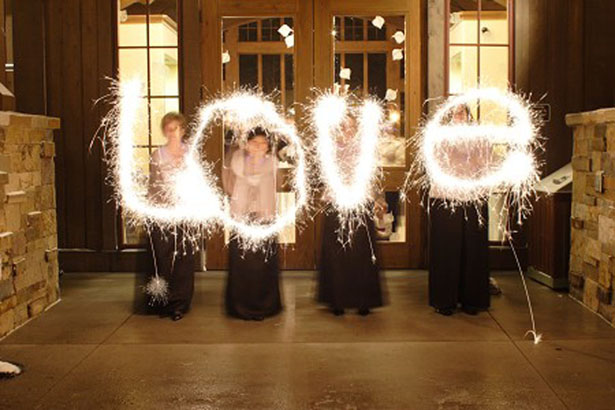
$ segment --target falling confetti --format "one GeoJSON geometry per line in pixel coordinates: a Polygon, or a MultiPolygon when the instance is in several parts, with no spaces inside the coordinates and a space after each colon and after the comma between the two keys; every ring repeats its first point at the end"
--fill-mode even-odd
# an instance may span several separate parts
{"type": "Polygon", "coordinates": [[[287,24],[282,24],[284,25],[280,26],[278,30],[277,30],[280,35],[285,38],[293,31],[287,24]]]}
{"type": "Polygon", "coordinates": [[[292,34],[287,37],[286,36],[285,41],[284,39],[287,48],[292,48],[294,45],[294,34],[292,34]]]}
{"type": "Polygon", "coordinates": [[[339,73],[340,78],[343,79],[350,80],[351,76],[351,69],[349,68],[341,68],[340,72],[339,73]]]}
{"type": "Polygon", "coordinates": [[[229,62],[230,62],[231,58],[230,57],[230,53],[228,51],[224,51],[222,54],[222,63],[225,64],[229,62]]]}
{"type": "Polygon", "coordinates": [[[398,31],[394,33],[395,34],[391,37],[397,42],[395,43],[400,44],[404,42],[405,40],[405,33],[402,31],[398,31]]]}
{"type": "Polygon", "coordinates": [[[395,101],[397,98],[397,94],[398,94],[396,89],[390,89],[390,88],[386,91],[384,99],[387,101],[395,101]]]}
{"type": "Polygon", "coordinates": [[[375,16],[375,18],[371,21],[372,25],[378,28],[378,29],[382,29],[383,26],[385,22],[385,19],[381,16],[375,16]]]}
{"type": "Polygon", "coordinates": [[[392,57],[393,61],[402,60],[403,58],[403,50],[402,48],[392,49],[392,57]]]}

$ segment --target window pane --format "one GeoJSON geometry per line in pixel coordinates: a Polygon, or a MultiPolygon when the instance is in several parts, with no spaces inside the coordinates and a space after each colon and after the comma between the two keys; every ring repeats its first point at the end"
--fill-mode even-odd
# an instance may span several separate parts
{"type": "Polygon", "coordinates": [[[178,63],[178,52],[177,48],[167,48],[163,49],[150,49],[150,57],[151,95],[158,96],[162,95],[167,96],[175,96],[179,95],[178,78],[179,80],[178,63]]]}
{"type": "Polygon", "coordinates": [[[123,226],[124,230],[123,234],[124,244],[127,245],[141,245],[147,243],[147,235],[143,226],[139,225],[130,225],[126,223],[126,219],[123,217],[123,226]]]}
{"type": "Polygon", "coordinates": [[[453,46],[449,48],[449,94],[458,94],[477,86],[478,71],[477,62],[477,47],[471,46],[453,46]]]}
{"type": "Polygon", "coordinates": [[[474,44],[478,42],[478,0],[450,0],[449,33],[449,43],[469,44],[467,43],[474,44]]]}
{"type": "Polygon", "coordinates": [[[133,145],[142,145],[146,146],[150,144],[148,121],[148,115],[147,98],[143,97],[143,103],[138,107],[137,120],[135,126],[133,145]]]}
{"type": "Polygon", "coordinates": [[[285,62],[285,88],[286,96],[285,101],[287,110],[293,105],[294,101],[294,62],[293,55],[287,53],[284,58],[285,62]]]}
{"type": "Polygon", "coordinates": [[[147,82],[147,49],[119,49],[119,73],[120,81],[124,81],[131,80],[138,77],[144,84],[147,82]]]}
{"type": "Polygon", "coordinates": [[[489,199],[489,214],[488,233],[489,241],[496,242],[502,242],[506,239],[504,233],[507,226],[508,214],[504,195],[498,194],[493,194],[489,199]]]}
{"type": "Polygon", "coordinates": [[[488,47],[481,47],[480,54],[480,81],[481,87],[496,87],[502,89],[507,89],[509,78],[509,71],[508,47],[501,47],[492,46],[488,47]]]}
{"type": "Polygon", "coordinates": [[[178,41],[177,14],[177,4],[175,0],[154,0],[150,2],[149,26],[150,46],[177,46],[178,41]]]}
{"type": "Polygon", "coordinates": [[[344,41],[360,41],[364,40],[364,19],[356,17],[344,17],[344,41]]]}
{"type": "Polygon", "coordinates": [[[280,41],[281,37],[277,30],[281,27],[280,18],[269,18],[261,20],[261,41],[280,41]]]}
{"type": "Polygon", "coordinates": [[[368,25],[368,40],[371,41],[382,41],[386,40],[386,35],[387,25],[385,24],[380,28],[374,25],[369,20],[368,25]]]}
{"type": "Polygon", "coordinates": [[[145,192],[147,189],[147,179],[149,175],[149,171],[150,153],[149,148],[145,147],[134,147],[133,150],[133,156],[135,163],[135,167],[137,172],[139,176],[143,178],[142,183],[137,187],[145,192]]]}
{"type": "Polygon", "coordinates": [[[353,53],[355,54],[345,54],[345,68],[351,68],[351,73],[350,80],[346,82],[350,85],[350,90],[357,93],[358,95],[362,94],[363,86],[364,71],[363,60],[363,54],[353,53]]]}
{"type": "Polygon", "coordinates": [[[163,116],[167,113],[173,111],[179,111],[179,98],[153,98],[150,103],[151,115],[152,145],[162,145],[167,142],[162,133],[160,125],[163,116]]]}
{"type": "Polygon", "coordinates": [[[146,7],[142,4],[131,2],[131,6],[122,6],[123,2],[118,0],[118,46],[147,46],[146,23],[146,7]]]}
{"type": "Polygon", "coordinates": [[[239,26],[239,35],[238,37],[239,41],[257,41],[257,22],[250,22],[252,23],[243,24],[239,26]]]}
{"type": "Polygon", "coordinates": [[[239,82],[240,86],[253,87],[258,86],[258,57],[254,54],[249,55],[239,55],[239,82]]]}
{"type": "Polygon", "coordinates": [[[405,201],[401,200],[400,195],[398,191],[387,191],[382,193],[376,199],[374,209],[374,222],[376,230],[376,240],[382,242],[406,242],[406,234],[405,201]]]}
{"type": "Polygon", "coordinates": [[[501,11],[481,11],[480,28],[480,40],[481,44],[507,44],[509,31],[508,21],[508,17],[505,6],[503,6],[501,11]]]}
{"type": "MultiPolygon", "coordinates": [[[[282,215],[290,209],[295,206],[296,198],[296,194],[293,192],[276,192],[276,199],[277,202],[276,207],[276,212],[278,215],[282,215]]],[[[278,238],[278,243],[283,244],[294,244],[296,241],[296,231],[294,223],[287,226],[279,233],[278,238]]]]}
{"type": "Polygon", "coordinates": [[[276,90],[280,90],[281,86],[281,78],[280,55],[279,54],[275,55],[262,55],[262,89],[264,93],[268,94],[276,90]]]}
{"type": "Polygon", "coordinates": [[[384,99],[386,93],[387,83],[386,79],[387,67],[386,53],[370,53],[368,56],[368,90],[370,95],[374,95],[381,99],[384,99]]]}
{"type": "MultiPolygon", "coordinates": [[[[481,73],[480,78],[481,87],[495,87],[504,90],[508,88],[509,73],[508,72],[508,47],[497,47],[481,47],[481,54],[480,58],[481,62],[480,69],[481,73]]],[[[481,101],[480,107],[481,113],[480,115],[482,123],[505,125],[508,121],[508,112],[500,106],[489,101],[481,101]]]]}

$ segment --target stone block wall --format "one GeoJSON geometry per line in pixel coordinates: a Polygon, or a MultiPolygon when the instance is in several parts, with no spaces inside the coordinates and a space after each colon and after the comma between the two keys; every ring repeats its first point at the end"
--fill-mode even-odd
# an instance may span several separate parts
{"type": "Polygon", "coordinates": [[[59,281],[55,188],[55,179],[53,130],[60,127],[59,119],[0,111],[0,319],[0,338],[39,313],[59,298],[59,281]]]}
{"type": "Polygon", "coordinates": [[[575,114],[569,114],[566,118],[567,124],[573,128],[574,142],[572,163],[573,169],[573,185],[571,231],[571,250],[569,278],[571,295],[615,325],[615,299],[613,295],[613,288],[615,284],[615,108],[575,114]]]}

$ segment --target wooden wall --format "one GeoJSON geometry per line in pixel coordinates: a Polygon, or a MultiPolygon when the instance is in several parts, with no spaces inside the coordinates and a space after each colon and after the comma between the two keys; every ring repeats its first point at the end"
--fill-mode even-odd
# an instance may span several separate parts
{"type": "MultiPolygon", "coordinates": [[[[109,106],[103,101],[95,102],[109,93],[110,78],[114,77],[117,57],[115,49],[116,5],[114,0],[30,0],[15,2],[15,49],[22,51],[15,56],[17,100],[21,111],[45,114],[62,118],[62,130],[56,134],[57,159],[56,164],[58,227],[61,269],[68,271],[123,271],[142,270],[150,261],[144,250],[119,250],[118,220],[111,190],[105,182],[107,175],[100,142],[96,140],[98,127],[109,106]]],[[[192,112],[200,100],[200,49],[198,40],[199,26],[198,0],[185,0],[180,2],[182,15],[188,17],[179,24],[183,29],[179,39],[182,43],[181,64],[186,67],[180,85],[191,84],[182,91],[182,105],[187,112],[192,112]]]]}
{"type": "Polygon", "coordinates": [[[583,1],[575,0],[517,0],[515,9],[515,85],[518,91],[532,94],[532,100],[536,102],[542,98],[542,103],[549,104],[551,111],[551,119],[544,124],[543,133],[545,137],[544,170],[546,176],[569,162],[572,150],[572,137],[570,129],[566,126],[564,117],[568,113],[580,110],[583,105],[583,1]]]}
{"type": "Polygon", "coordinates": [[[585,0],[584,15],[584,50],[583,54],[584,74],[583,111],[615,106],[615,0],[585,0]]]}
{"type": "Polygon", "coordinates": [[[572,130],[565,125],[565,115],[569,113],[615,106],[615,76],[612,71],[615,64],[615,48],[612,43],[615,38],[615,1],[609,0],[515,0],[515,86],[520,91],[532,94],[532,100],[537,101],[544,95],[543,103],[550,104],[551,118],[544,126],[543,133],[545,137],[544,170],[546,176],[570,161],[572,152],[572,130]]]}

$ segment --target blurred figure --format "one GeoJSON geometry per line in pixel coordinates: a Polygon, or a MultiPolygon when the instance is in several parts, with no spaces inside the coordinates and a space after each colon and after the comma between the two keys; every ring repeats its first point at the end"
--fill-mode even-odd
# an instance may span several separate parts
{"type": "MultiPolygon", "coordinates": [[[[279,287],[279,273],[277,249],[277,241],[273,238],[256,250],[242,249],[237,238],[231,238],[229,245],[229,270],[226,291],[226,310],[229,315],[246,320],[262,320],[266,317],[272,316],[280,312],[282,308],[279,287]]],[[[231,176],[226,178],[225,190],[230,196],[231,211],[234,217],[255,223],[268,223],[275,218],[276,208],[276,179],[277,161],[271,153],[266,131],[257,127],[249,133],[246,146],[235,150],[232,154],[229,169],[231,176]]]]}
{"type": "MultiPolygon", "coordinates": [[[[194,250],[190,241],[185,239],[183,230],[179,227],[172,229],[163,230],[156,226],[150,231],[150,236],[158,275],[165,279],[169,287],[168,303],[164,306],[161,313],[169,316],[175,321],[180,320],[190,308],[194,290],[194,250]]],[[[169,195],[169,187],[171,176],[184,165],[185,156],[189,149],[183,140],[186,129],[186,120],[182,114],[175,112],[169,112],[161,119],[161,127],[163,134],[167,140],[166,144],[153,152],[150,159],[150,173],[148,194],[150,201],[159,205],[171,205],[169,195]]]]}
{"type": "MultiPolygon", "coordinates": [[[[379,270],[376,260],[372,260],[372,254],[376,252],[375,243],[376,238],[374,224],[371,215],[364,215],[365,224],[354,230],[349,244],[340,243],[338,233],[341,227],[338,212],[330,206],[324,216],[321,264],[319,274],[318,302],[327,304],[335,315],[341,315],[345,313],[345,309],[357,309],[359,314],[363,316],[368,315],[371,308],[383,306],[383,300],[379,270]]],[[[349,119],[345,123],[337,140],[338,161],[341,174],[351,177],[358,151],[358,144],[352,140],[356,134],[356,123],[354,119],[349,119]]],[[[331,198],[325,197],[325,201],[331,202],[331,198]]]]}
{"type": "MultiPolygon", "coordinates": [[[[488,241],[487,220],[481,221],[481,215],[487,216],[486,206],[478,211],[474,206],[460,207],[452,210],[444,206],[444,194],[433,188],[430,192],[431,202],[429,218],[430,225],[429,246],[430,257],[429,268],[429,303],[439,313],[446,316],[453,314],[459,303],[464,312],[474,315],[479,311],[488,309],[490,302],[488,256],[488,241]]],[[[489,156],[489,147],[473,148],[466,145],[454,145],[446,147],[447,168],[453,173],[464,176],[475,175],[482,171],[489,156]]],[[[473,120],[468,105],[460,105],[453,108],[449,120],[451,124],[469,123],[473,120]]]]}
{"type": "Polygon", "coordinates": [[[383,240],[388,241],[393,233],[394,217],[392,213],[389,210],[388,204],[384,196],[380,196],[376,201],[374,208],[374,218],[376,237],[379,240],[383,240]]]}

